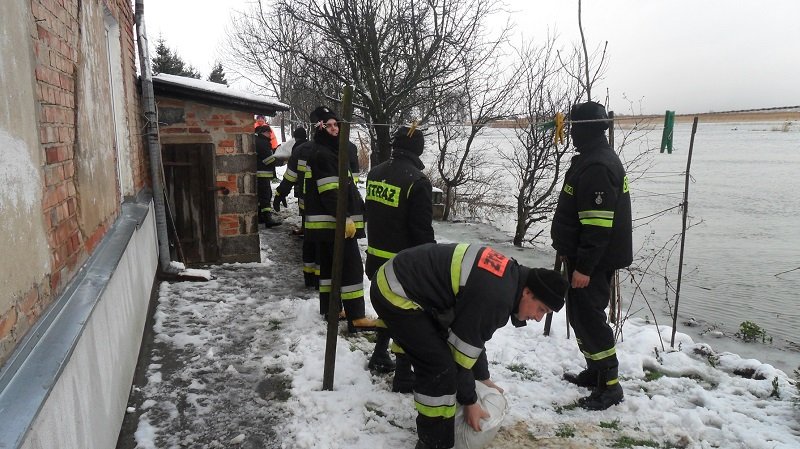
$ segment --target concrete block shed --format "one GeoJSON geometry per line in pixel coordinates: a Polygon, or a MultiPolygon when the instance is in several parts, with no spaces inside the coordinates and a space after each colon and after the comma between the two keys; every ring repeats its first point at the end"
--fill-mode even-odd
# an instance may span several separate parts
{"type": "Polygon", "coordinates": [[[278,111],[286,111],[290,107],[274,99],[232,89],[217,83],[167,74],[153,75],[153,84],[158,112],[159,130],[168,208],[173,222],[168,224],[171,240],[177,235],[179,245],[172,245],[173,260],[183,259],[188,264],[239,262],[259,262],[260,258],[257,212],[258,206],[256,187],[256,159],[253,135],[254,114],[275,116],[278,111]]]}

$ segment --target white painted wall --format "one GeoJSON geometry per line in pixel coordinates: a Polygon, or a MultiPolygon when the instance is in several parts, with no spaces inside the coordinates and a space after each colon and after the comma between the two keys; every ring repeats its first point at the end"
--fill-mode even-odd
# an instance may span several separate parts
{"type": "Polygon", "coordinates": [[[29,45],[31,31],[27,25],[31,22],[30,5],[16,1],[0,1],[0,17],[15,18],[10,20],[0,20],[0,89],[0,184],[0,265],[0,317],[14,306],[16,299],[42,280],[50,271],[50,254],[42,215],[43,158],[39,141],[35,87],[32,78],[33,70],[32,50],[29,45]]]}
{"type": "Polygon", "coordinates": [[[89,319],[72,355],[34,422],[21,447],[27,449],[52,449],[56,448],[107,449],[115,447],[119,431],[124,415],[143,333],[151,290],[157,266],[157,250],[154,215],[151,202],[146,219],[132,237],[100,300],[89,319]]]}

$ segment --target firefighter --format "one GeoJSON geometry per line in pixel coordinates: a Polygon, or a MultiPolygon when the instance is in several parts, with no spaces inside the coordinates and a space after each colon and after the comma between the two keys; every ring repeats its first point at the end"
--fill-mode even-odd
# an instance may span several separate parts
{"type": "Polygon", "coordinates": [[[484,344],[497,329],[506,325],[509,320],[517,327],[524,326],[527,319],[539,320],[547,313],[560,310],[563,305],[567,283],[557,272],[546,269],[525,267],[489,247],[465,244],[424,244],[401,251],[378,269],[370,288],[371,302],[392,336],[406,352],[415,370],[414,401],[418,413],[416,421],[419,440],[415,448],[451,448],[454,444],[454,418],[457,402],[463,406],[466,423],[480,432],[480,419],[489,415],[476,403],[475,380],[502,391],[490,378],[484,344]]]}
{"type": "Polygon", "coordinates": [[[272,194],[271,182],[275,177],[275,160],[274,151],[277,146],[277,140],[271,127],[268,124],[265,123],[255,126],[255,141],[257,161],[257,176],[258,212],[259,222],[264,224],[268,227],[272,227],[280,224],[280,221],[274,217],[271,206],[272,194]]]}
{"type": "Polygon", "coordinates": [[[566,264],[571,286],[568,297],[567,316],[587,365],[586,369],[578,374],[564,373],[564,379],[574,384],[593,389],[592,393],[578,402],[582,407],[592,410],[602,410],[623,401],[623,390],[618,381],[618,362],[613,331],[607,322],[605,310],[609,303],[611,280],[614,270],[628,266],[632,261],[632,230],[631,207],[627,176],[619,158],[609,144],[605,134],[608,117],[602,104],[592,102],[573,105],[570,114],[571,125],[570,134],[578,155],[574,156],[566,173],[551,227],[552,245],[566,264]]]}
{"type": "MultiPolygon", "coordinates": [[[[331,289],[331,280],[339,182],[338,171],[339,137],[338,118],[332,110],[321,105],[311,113],[310,120],[315,130],[311,153],[308,160],[311,175],[306,182],[304,238],[317,243],[319,250],[320,272],[320,313],[324,316],[327,312],[331,289]]],[[[364,237],[363,201],[352,178],[351,173],[343,181],[348,184],[344,190],[347,197],[346,221],[342,273],[341,299],[350,332],[375,329],[376,321],[365,316],[365,308],[363,286],[363,268],[357,239],[364,237]]]]}
{"type": "MultiPolygon", "coordinates": [[[[301,218],[301,225],[299,231],[293,231],[294,234],[302,236],[305,222],[305,212],[304,195],[307,170],[307,162],[313,146],[307,139],[307,134],[305,128],[299,127],[293,131],[293,137],[295,141],[282,181],[276,189],[273,205],[273,211],[280,211],[281,204],[286,207],[286,197],[293,188],[295,198],[298,200],[298,211],[301,218]]],[[[307,287],[319,287],[319,273],[317,251],[317,245],[308,239],[303,239],[302,257],[304,281],[307,287]]]]}
{"type": "MultiPolygon", "coordinates": [[[[371,279],[380,266],[403,249],[426,243],[435,243],[432,221],[432,187],[429,180],[422,171],[424,165],[420,159],[424,146],[423,131],[413,126],[402,126],[394,133],[392,145],[393,149],[390,159],[372,168],[367,177],[366,202],[368,217],[367,228],[368,244],[365,268],[366,275],[371,279]]],[[[392,384],[392,392],[412,392],[413,378],[410,362],[399,346],[392,345],[397,361],[396,367],[388,353],[389,336],[385,331],[379,331],[373,353],[368,364],[369,369],[381,372],[395,371],[392,384]]]]}

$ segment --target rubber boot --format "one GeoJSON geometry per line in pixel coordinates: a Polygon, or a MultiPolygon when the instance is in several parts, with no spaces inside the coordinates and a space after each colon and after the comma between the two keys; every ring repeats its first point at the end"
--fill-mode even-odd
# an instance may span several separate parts
{"type": "Polygon", "coordinates": [[[598,372],[594,370],[586,369],[577,374],[566,372],[563,375],[563,379],[572,384],[582,387],[594,389],[598,386],[598,372]]]}
{"type": "Polygon", "coordinates": [[[377,320],[372,318],[365,317],[361,317],[353,320],[352,321],[348,319],[348,332],[352,334],[353,333],[369,331],[374,331],[378,329],[377,324],[377,320]]]}
{"type": "Polygon", "coordinates": [[[420,440],[418,440],[415,446],[415,449],[433,449],[433,448],[420,440]]]}
{"type": "Polygon", "coordinates": [[[264,225],[268,228],[269,228],[280,225],[283,222],[277,218],[274,213],[270,212],[266,212],[265,215],[264,221],[264,225]]]}
{"type": "Polygon", "coordinates": [[[395,363],[391,358],[388,351],[388,347],[390,338],[386,329],[379,329],[377,332],[377,338],[373,352],[368,364],[370,370],[385,374],[394,371],[395,367],[395,363]]]}
{"type": "Polygon", "coordinates": [[[415,380],[415,378],[410,361],[407,355],[402,353],[396,353],[396,359],[395,374],[392,383],[392,392],[408,393],[412,393],[415,380]]]}
{"type": "Polygon", "coordinates": [[[598,382],[596,388],[589,396],[579,399],[578,403],[584,409],[597,411],[601,410],[605,410],[614,405],[618,404],[624,400],[624,392],[618,380],[617,369],[601,371],[598,376],[598,382]]]}

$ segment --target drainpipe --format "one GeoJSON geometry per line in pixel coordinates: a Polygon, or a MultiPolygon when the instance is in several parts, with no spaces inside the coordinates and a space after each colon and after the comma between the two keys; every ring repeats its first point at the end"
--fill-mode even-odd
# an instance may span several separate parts
{"type": "Polygon", "coordinates": [[[137,43],[141,73],[142,97],[146,126],[147,144],[149,153],[157,234],[159,251],[159,268],[162,273],[177,274],[180,270],[171,266],[164,194],[161,171],[162,166],[159,133],[150,62],[144,19],[144,0],[135,0],[135,18],[137,37],[137,43]]]}

